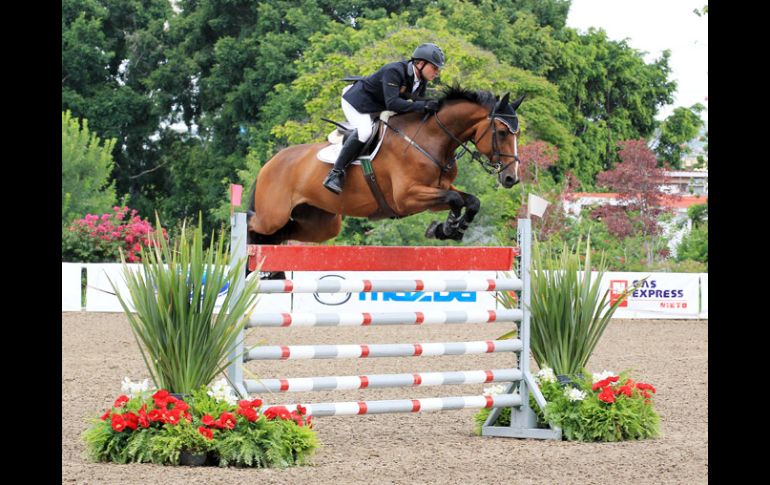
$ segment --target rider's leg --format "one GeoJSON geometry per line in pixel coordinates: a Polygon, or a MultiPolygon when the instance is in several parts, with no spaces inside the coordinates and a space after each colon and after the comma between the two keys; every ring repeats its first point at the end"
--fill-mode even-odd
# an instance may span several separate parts
{"type": "Polygon", "coordinates": [[[347,119],[355,128],[354,133],[350,135],[342,147],[339,155],[333,167],[326,178],[323,183],[324,187],[336,194],[338,194],[342,191],[344,184],[345,169],[357,156],[372,133],[372,122],[370,114],[360,113],[351,106],[346,100],[342,99],[341,104],[347,119]]]}

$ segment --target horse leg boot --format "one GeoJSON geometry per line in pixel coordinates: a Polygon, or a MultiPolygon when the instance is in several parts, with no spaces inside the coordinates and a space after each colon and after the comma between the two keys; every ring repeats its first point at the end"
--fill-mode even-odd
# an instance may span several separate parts
{"type": "Polygon", "coordinates": [[[344,184],[345,171],[348,166],[356,157],[365,143],[358,140],[357,131],[354,131],[348,138],[343,145],[334,166],[330,171],[323,183],[324,187],[336,194],[340,194],[343,188],[344,184]]]}

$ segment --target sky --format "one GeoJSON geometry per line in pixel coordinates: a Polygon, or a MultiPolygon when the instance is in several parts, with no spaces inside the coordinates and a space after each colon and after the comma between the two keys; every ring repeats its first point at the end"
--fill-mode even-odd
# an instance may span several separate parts
{"type": "MultiPolygon", "coordinates": [[[[672,70],[669,78],[677,81],[678,86],[674,96],[674,103],[661,108],[655,119],[662,120],[671,114],[674,108],[682,106],[687,107],[699,102],[708,108],[708,14],[699,17],[692,11],[708,4],[707,0],[572,0],[567,22],[568,26],[585,33],[589,27],[602,28],[611,40],[619,41],[626,39],[629,47],[646,52],[645,61],[649,63],[660,57],[663,50],[668,49],[672,52],[668,63],[672,70]]],[[[704,111],[701,116],[704,120],[708,120],[708,112],[704,111]]]]}

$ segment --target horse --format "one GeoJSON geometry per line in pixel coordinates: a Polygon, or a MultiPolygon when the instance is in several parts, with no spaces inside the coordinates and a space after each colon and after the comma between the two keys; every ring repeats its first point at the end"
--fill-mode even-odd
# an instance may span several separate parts
{"type": "MultiPolygon", "coordinates": [[[[457,159],[467,150],[491,174],[495,173],[502,187],[510,188],[519,182],[518,134],[519,124],[516,112],[524,96],[509,104],[509,92],[500,99],[488,91],[469,91],[456,86],[446,89],[439,101],[439,109],[431,115],[413,112],[392,116],[387,120],[381,147],[371,163],[380,193],[390,217],[404,217],[425,211],[450,211],[444,223],[433,221],[426,230],[426,238],[461,240],[480,208],[480,200],[473,195],[461,191],[452,185],[458,173],[457,159]],[[468,141],[475,145],[477,151],[473,152],[468,146],[468,141]],[[454,154],[462,146],[462,152],[454,154]]],[[[290,146],[281,150],[262,167],[252,187],[247,223],[249,244],[280,244],[289,240],[319,243],[334,238],[341,230],[342,216],[382,218],[382,207],[368,186],[361,165],[348,166],[345,187],[339,196],[321,186],[330,166],[317,159],[317,153],[330,142],[290,146]]]]}

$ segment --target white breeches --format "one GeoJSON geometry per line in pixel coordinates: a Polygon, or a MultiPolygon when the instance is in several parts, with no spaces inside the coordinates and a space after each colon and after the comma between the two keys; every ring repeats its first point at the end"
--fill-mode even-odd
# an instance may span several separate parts
{"type": "MultiPolygon", "coordinates": [[[[365,113],[360,113],[349,103],[343,98],[341,100],[341,105],[344,113],[347,119],[357,131],[357,137],[359,141],[366,142],[372,133],[373,126],[371,114],[365,113]]],[[[353,84],[345,87],[342,92],[343,95],[353,84]]]]}

